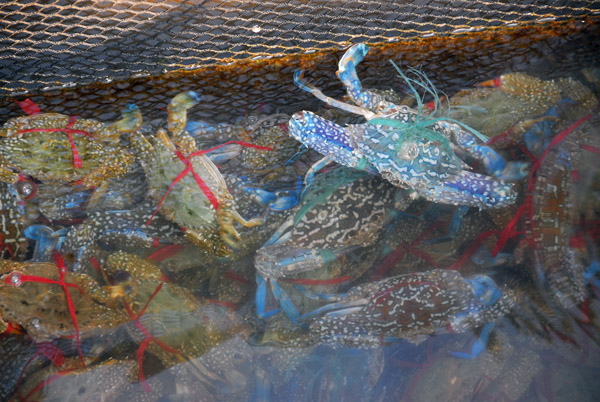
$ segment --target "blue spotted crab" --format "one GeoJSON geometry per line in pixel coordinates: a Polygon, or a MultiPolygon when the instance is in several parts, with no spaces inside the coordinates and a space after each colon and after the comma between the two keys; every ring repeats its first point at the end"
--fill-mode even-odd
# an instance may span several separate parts
{"type": "Polygon", "coordinates": [[[593,220],[595,216],[582,208],[583,204],[593,197],[588,193],[590,182],[580,181],[580,173],[584,168],[589,173],[598,170],[597,156],[594,151],[588,155],[586,149],[597,149],[598,120],[588,115],[557,135],[540,160],[536,178],[530,180],[529,189],[531,194],[524,200],[529,213],[525,214],[527,235],[525,240],[532,244],[531,251],[535,275],[542,290],[549,293],[563,308],[569,308],[583,301],[588,295],[586,285],[594,281],[595,273],[590,272],[597,263],[597,246],[585,229],[586,215],[593,220]],[[558,143],[559,137],[563,137],[562,142],[558,143]]]}
{"type": "MultiPolygon", "coordinates": [[[[460,123],[440,118],[425,119],[421,112],[402,105],[397,105],[387,101],[375,92],[362,90],[355,68],[369,50],[365,44],[358,44],[349,49],[340,61],[337,75],[346,87],[349,97],[357,106],[344,103],[325,96],[321,91],[301,81],[301,72],[297,72],[294,77],[295,83],[302,89],[311,93],[328,104],[365,117],[368,123],[343,127],[308,111],[299,112],[293,115],[289,123],[290,135],[326,157],[314,170],[331,160],[349,167],[365,169],[378,173],[393,184],[411,191],[429,200],[457,205],[497,208],[512,204],[516,199],[516,191],[513,185],[504,180],[520,180],[526,173],[527,164],[517,162],[507,162],[490,147],[479,144],[475,136],[462,127],[460,123]],[[456,154],[461,152],[467,153],[484,164],[491,177],[466,170],[467,166],[456,154]]],[[[407,84],[412,88],[427,85],[404,76],[407,84]]],[[[435,93],[435,89],[427,89],[431,93],[435,93]]]]}
{"type": "MultiPolygon", "coordinates": [[[[474,356],[483,350],[488,336],[492,329],[494,320],[509,312],[515,303],[509,292],[503,292],[489,276],[479,275],[469,278],[464,278],[458,272],[449,270],[434,270],[427,272],[406,274],[354,287],[348,293],[337,296],[338,302],[323,306],[303,318],[323,315],[310,324],[310,333],[320,341],[334,344],[359,345],[379,345],[383,341],[392,341],[398,338],[411,339],[417,336],[439,332],[448,327],[457,332],[462,332],[479,327],[484,326],[481,339],[475,344],[471,352],[474,356]]],[[[453,352],[456,357],[471,357],[471,353],[453,352]]]]}
{"type": "Polygon", "coordinates": [[[5,183],[0,183],[0,259],[9,259],[18,260],[23,258],[27,250],[27,239],[24,233],[25,219],[25,212],[20,194],[17,186],[5,183]]]}
{"type": "Polygon", "coordinates": [[[292,300],[285,289],[293,290],[292,282],[302,292],[301,284],[325,285],[329,283],[330,287],[316,286],[321,291],[331,291],[331,285],[336,284],[336,280],[346,275],[346,281],[359,275],[373,262],[377,254],[376,245],[384,227],[390,219],[397,189],[385,181],[362,172],[340,167],[317,177],[314,184],[307,191],[293,213],[264,245],[256,252],[255,263],[258,285],[256,299],[259,316],[266,317],[276,313],[278,309],[267,311],[265,303],[267,285],[271,287],[272,292],[289,318],[295,322],[303,308],[292,300]]]}

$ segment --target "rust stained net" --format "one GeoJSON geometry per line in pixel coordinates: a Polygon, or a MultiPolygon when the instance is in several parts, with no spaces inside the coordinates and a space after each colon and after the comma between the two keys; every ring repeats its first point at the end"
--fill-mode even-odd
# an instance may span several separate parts
{"type": "MultiPolygon", "coordinates": [[[[61,102],[53,105],[54,112],[83,106],[68,101],[75,96],[63,95],[68,91],[88,85],[100,85],[103,89],[87,90],[77,96],[99,103],[93,109],[103,111],[102,104],[132,100],[138,102],[162,101],[182,89],[202,87],[208,95],[221,93],[238,94],[241,107],[248,98],[245,87],[254,87],[257,93],[279,99],[293,87],[289,73],[299,65],[319,66],[333,72],[338,52],[354,43],[391,44],[409,40],[458,36],[465,37],[512,27],[539,26],[551,22],[595,20],[600,17],[600,3],[589,1],[527,1],[516,4],[509,0],[400,1],[378,0],[333,1],[261,0],[237,1],[195,0],[147,0],[143,1],[121,0],[62,0],[22,1],[0,3],[0,96],[5,99],[0,105],[0,113],[11,115],[15,112],[6,99],[43,94],[62,95],[61,102]],[[239,76],[261,76],[266,83],[241,82],[239,76]],[[301,60],[316,54],[335,55],[308,62],[301,60]],[[269,93],[276,83],[284,86],[279,94],[269,93]],[[206,71],[192,78],[181,71],[206,71]],[[166,74],[180,74],[174,79],[156,79],[166,74]],[[275,66],[267,63],[287,57],[283,63],[275,66]]],[[[420,64],[429,63],[428,70],[436,81],[445,81],[443,64],[427,52],[432,52],[431,45],[420,48],[402,49],[406,57],[420,64]]],[[[400,52],[396,50],[385,55],[388,59],[400,52]]]]}

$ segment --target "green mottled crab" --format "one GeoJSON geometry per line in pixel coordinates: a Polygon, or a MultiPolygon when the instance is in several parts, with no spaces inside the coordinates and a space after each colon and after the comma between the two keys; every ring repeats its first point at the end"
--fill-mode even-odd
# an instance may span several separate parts
{"type": "Polygon", "coordinates": [[[219,255],[228,255],[240,237],[233,225],[235,221],[248,228],[263,223],[262,219],[245,220],[236,210],[234,200],[227,188],[227,184],[217,168],[204,151],[197,151],[195,141],[185,129],[187,117],[187,110],[199,101],[199,95],[190,91],[177,95],[168,106],[168,127],[171,137],[168,136],[165,130],[161,129],[149,140],[141,136],[135,136],[132,141],[146,175],[151,195],[158,204],[157,211],[170,220],[185,228],[186,236],[190,241],[211,253],[219,255]]]}
{"type": "Polygon", "coordinates": [[[17,183],[22,175],[30,176],[44,183],[57,184],[77,183],[89,188],[100,186],[107,179],[121,176],[126,173],[134,158],[131,153],[118,146],[121,133],[137,131],[141,125],[141,114],[135,105],[129,105],[123,112],[123,118],[110,126],[92,119],[83,119],[55,113],[41,113],[14,118],[6,122],[0,130],[0,182],[17,183]]]}
{"type": "Polygon", "coordinates": [[[68,271],[53,263],[39,262],[18,262],[3,260],[0,263],[0,331],[12,326],[20,326],[36,341],[41,342],[63,337],[70,337],[78,333],[86,337],[104,334],[109,328],[114,328],[128,321],[128,316],[124,312],[111,307],[119,297],[125,296],[117,287],[100,286],[91,276],[68,271]],[[74,326],[73,316],[79,326],[74,326]],[[73,307],[71,315],[69,304],[73,307]]]}

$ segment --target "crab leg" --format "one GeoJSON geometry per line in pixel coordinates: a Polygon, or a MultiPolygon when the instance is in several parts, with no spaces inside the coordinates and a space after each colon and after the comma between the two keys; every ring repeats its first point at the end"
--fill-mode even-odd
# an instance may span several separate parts
{"type": "Polygon", "coordinates": [[[302,70],[295,71],[293,79],[295,84],[301,89],[311,94],[322,101],[331,106],[345,110],[351,113],[360,115],[364,116],[368,120],[369,120],[375,117],[375,114],[366,109],[357,106],[342,102],[325,95],[317,88],[300,80],[304,75],[302,70]]]}
{"type": "MultiPolygon", "coordinates": [[[[369,164],[363,156],[361,151],[356,147],[353,140],[348,134],[348,130],[340,125],[328,121],[308,111],[303,111],[294,114],[290,120],[288,127],[290,135],[308,147],[315,150],[336,163],[349,167],[366,170],[372,173],[376,173],[376,169],[369,164]]],[[[325,159],[321,159],[309,173],[317,171],[326,165],[325,159]]],[[[305,179],[307,185],[310,183],[305,179]]],[[[312,177],[307,175],[308,179],[312,177]]]]}
{"type": "Polygon", "coordinates": [[[314,270],[343,256],[354,250],[360,248],[360,246],[349,246],[331,250],[319,250],[299,248],[283,243],[261,248],[256,252],[255,263],[257,271],[262,275],[269,278],[283,278],[296,274],[314,270]]]}
{"type": "Polygon", "coordinates": [[[474,359],[478,357],[485,349],[489,339],[489,337],[494,327],[494,323],[490,322],[485,325],[482,330],[480,335],[471,348],[470,352],[464,352],[450,351],[449,353],[453,356],[458,358],[469,359],[474,359]]]}
{"type": "Polygon", "coordinates": [[[495,180],[483,175],[466,171],[461,171],[458,178],[433,187],[420,190],[418,194],[431,201],[456,205],[473,206],[481,208],[500,208],[513,204],[516,200],[516,191],[512,184],[495,180]]]}
{"type": "Polygon", "coordinates": [[[300,200],[303,183],[302,177],[299,175],[295,190],[282,190],[274,192],[270,192],[262,189],[249,186],[244,187],[244,191],[253,195],[254,200],[260,205],[268,209],[267,214],[269,210],[280,211],[289,210],[298,204],[300,200]]]}
{"type": "Polygon", "coordinates": [[[454,139],[458,147],[483,163],[489,174],[504,180],[513,181],[519,180],[525,177],[528,173],[529,164],[522,162],[506,162],[504,158],[489,146],[478,142],[474,135],[465,130],[456,123],[441,120],[436,122],[435,127],[448,136],[454,139]]]}
{"type": "MultiPolygon", "coordinates": [[[[365,110],[362,114],[369,120],[376,116],[374,112],[370,112],[370,117],[367,116],[366,111],[373,111],[377,111],[379,116],[393,110],[397,109],[397,106],[387,101],[379,95],[369,91],[362,92],[361,84],[356,71],[356,67],[362,60],[367,53],[369,49],[367,45],[360,43],[349,48],[340,60],[338,64],[337,76],[345,86],[349,97],[359,106],[361,110],[365,110]]],[[[352,111],[350,110],[342,107],[343,110],[352,111]]]]}

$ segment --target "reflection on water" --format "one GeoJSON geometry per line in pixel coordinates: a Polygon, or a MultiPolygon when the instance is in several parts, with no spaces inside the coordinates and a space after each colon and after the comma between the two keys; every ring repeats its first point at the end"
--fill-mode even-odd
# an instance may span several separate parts
{"type": "MultiPolygon", "coordinates": [[[[313,111],[291,116],[266,103],[227,122],[194,117],[201,94],[185,91],[174,98],[161,118],[145,118],[145,112],[130,104],[113,122],[43,113],[44,104],[21,103],[25,116],[7,121],[1,131],[2,274],[0,285],[0,379],[0,400],[186,400],[227,401],[295,400],[454,401],[491,400],[599,400],[600,391],[595,382],[599,368],[598,290],[600,285],[598,250],[600,202],[600,121],[597,116],[600,71],[591,65],[576,72],[554,72],[551,79],[528,72],[508,72],[492,80],[478,76],[462,91],[439,93],[420,71],[409,72],[392,91],[360,92],[349,72],[347,104],[354,102],[376,114],[369,124],[338,102],[326,107],[315,99],[313,111]],[[309,168],[321,158],[320,151],[338,162],[316,171],[309,168]],[[365,173],[339,164],[364,168],[365,173]],[[327,132],[336,138],[316,137],[327,132]]],[[[309,70],[298,85],[312,85],[309,70]]]]}

